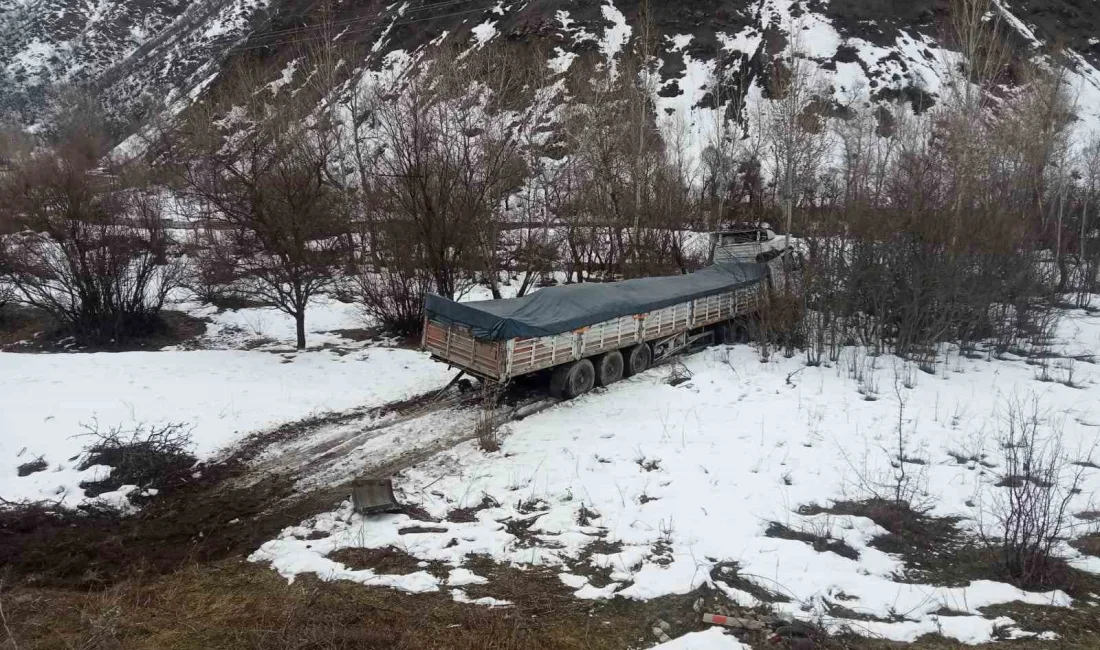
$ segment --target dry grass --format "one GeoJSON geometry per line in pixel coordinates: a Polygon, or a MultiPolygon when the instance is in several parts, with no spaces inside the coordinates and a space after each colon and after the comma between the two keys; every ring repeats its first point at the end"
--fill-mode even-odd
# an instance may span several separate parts
{"type": "MultiPolygon", "coordinates": [[[[326,583],[305,575],[292,585],[265,567],[233,559],[210,564],[190,566],[172,574],[147,580],[136,576],[97,593],[18,586],[1,595],[11,637],[0,648],[83,649],[158,649],[201,650],[250,648],[258,650],[333,649],[337,648],[414,650],[429,649],[618,649],[653,645],[649,629],[658,617],[672,624],[674,637],[703,627],[690,605],[702,594],[708,602],[705,612],[713,608],[713,592],[664,598],[644,603],[633,601],[588,602],[574,599],[550,570],[519,570],[475,559],[475,570],[491,579],[489,585],[469,589],[470,596],[491,595],[516,601],[516,608],[493,609],[455,603],[446,592],[416,595],[344,582],[326,583]]],[[[1096,648],[1100,634],[1095,611],[1010,605],[990,609],[992,613],[1013,615],[1025,628],[1058,630],[1064,637],[1056,643],[1023,640],[1011,643],[1013,650],[1096,648]]],[[[856,637],[831,638],[820,644],[820,650],[884,650],[903,647],[912,650],[960,650],[972,647],[931,635],[909,645],[856,637]]],[[[762,639],[751,637],[745,640],[762,645],[762,639]]]]}
{"type": "Polygon", "coordinates": [[[517,608],[493,609],[455,603],[446,592],[415,596],[381,588],[369,588],[350,583],[323,583],[307,575],[292,585],[265,567],[238,561],[226,561],[203,566],[197,565],[151,581],[130,580],[98,593],[22,588],[6,593],[4,604],[18,648],[214,649],[219,648],[323,649],[344,648],[370,649],[473,648],[525,649],[620,648],[651,643],[647,635],[644,607],[630,608],[586,603],[572,598],[552,574],[501,568],[491,573],[494,582],[503,585],[502,595],[523,603],[517,608]]]}

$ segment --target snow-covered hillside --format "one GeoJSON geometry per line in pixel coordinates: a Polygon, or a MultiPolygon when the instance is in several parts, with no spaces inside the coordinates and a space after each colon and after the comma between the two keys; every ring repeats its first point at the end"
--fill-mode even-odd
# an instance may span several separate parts
{"type": "MultiPolygon", "coordinates": [[[[14,108],[23,122],[33,125],[45,117],[45,90],[55,82],[89,83],[119,116],[131,117],[150,103],[174,114],[201,93],[225,66],[245,56],[282,67],[302,48],[329,41],[359,47],[368,65],[379,66],[389,51],[410,52],[443,38],[484,42],[496,38],[557,53],[552,65],[564,67],[575,53],[591,51],[613,56],[636,34],[642,11],[646,9],[660,38],[654,53],[662,62],[654,89],[665,112],[679,117],[693,140],[700,140],[714,117],[704,107],[713,108],[714,75],[759,86],[767,61],[793,40],[815,64],[821,81],[832,86],[834,97],[842,103],[870,97],[880,101],[908,101],[918,110],[936,101],[944,76],[958,61],[945,44],[947,3],[937,0],[896,1],[820,0],[722,0],[701,4],[604,0],[582,0],[535,3],[484,2],[479,0],[353,4],[336,3],[322,25],[314,8],[277,0],[204,0],[190,4],[173,0],[104,0],[88,3],[65,0],[3,0],[0,4],[0,105],[14,108]]],[[[1100,126],[1100,38],[1100,9],[1096,4],[1057,0],[996,0],[1010,39],[1024,58],[1040,54],[1056,41],[1065,46],[1073,70],[1070,81],[1087,127],[1100,126]]]]}
{"type": "Polygon", "coordinates": [[[265,3],[261,0],[129,0],[82,2],[67,0],[5,0],[0,3],[0,97],[0,114],[11,112],[22,123],[32,125],[48,119],[52,98],[65,86],[87,86],[100,96],[114,117],[125,121],[144,105],[170,105],[179,94],[195,88],[221,66],[226,50],[245,36],[265,3]]]}

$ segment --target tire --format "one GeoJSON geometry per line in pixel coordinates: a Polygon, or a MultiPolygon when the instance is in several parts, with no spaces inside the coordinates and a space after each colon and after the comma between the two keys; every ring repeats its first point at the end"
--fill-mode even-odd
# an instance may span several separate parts
{"type": "Polygon", "coordinates": [[[731,338],[730,343],[733,344],[747,344],[750,340],[749,331],[745,322],[738,320],[730,323],[731,338]]]}
{"type": "Polygon", "coordinates": [[[596,378],[596,384],[600,386],[606,386],[619,380],[623,377],[624,371],[624,360],[622,354],[616,350],[604,354],[598,357],[595,363],[596,378]]]}
{"type": "Polygon", "coordinates": [[[736,335],[733,323],[729,322],[725,322],[714,326],[713,331],[714,345],[731,345],[735,343],[734,339],[736,335]]]}
{"type": "Polygon", "coordinates": [[[571,399],[587,392],[592,389],[595,384],[596,373],[592,362],[586,358],[575,362],[557,367],[552,374],[550,385],[550,392],[553,397],[561,399],[571,399]]]}
{"type": "Polygon", "coordinates": [[[652,361],[652,351],[649,345],[645,343],[641,343],[628,349],[625,356],[625,360],[623,376],[629,377],[640,373],[648,369],[652,361]]]}

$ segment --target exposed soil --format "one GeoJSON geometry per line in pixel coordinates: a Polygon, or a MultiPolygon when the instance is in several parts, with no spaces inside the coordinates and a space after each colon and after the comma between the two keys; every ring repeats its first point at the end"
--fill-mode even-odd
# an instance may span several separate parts
{"type": "Polygon", "coordinates": [[[186,344],[205,333],[208,321],[179,311],[165,310],[161,312],[159,326],[149,335],[112,343],[85,344],[74,338],[54,319],[43,311],[31,308],[8,305],[0,313],[0,351],[31,353],[116,352],[158,350],[167,346],[186,344]]]}
{"type": "Polygon", "coordinates": [[[434,563],[433,570],[420,566],[422,562],[402,551],[391,547],[385,547],[376,549],[356,548],[347,548],[338,550],[328,555],[328,558],[341,563],[354,570],[370,569],[379,574],[408,574],[423,570],[430,570],[433,574],[445,576],[446,572],[441,563],[434,563]]]}
{"type": "Polygon", "coordinates": [[[342,491],[319,492],[308,495],[295,494],[291,476],[269,474],[255,481],[247,461],[272,442],[289,434],[286,426],[248,438],[232,456],[222,461],[200,464],[189,472],[173,474],[171,480],[159,485],[159,494],[130,517],[108,509],[57,510],[44,505],[13,505],[0,508],[0,563],[9,579],[32,585],[88,589],[115,584],[137,571],[151,575],[170,573],[190,564],[245,556],[285,527],[334,506],[347,495],[342,491]]]}

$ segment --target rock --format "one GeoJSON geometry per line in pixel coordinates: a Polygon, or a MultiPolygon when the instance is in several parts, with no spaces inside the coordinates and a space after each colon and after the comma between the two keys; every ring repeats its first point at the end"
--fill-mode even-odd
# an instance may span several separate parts
{"type": "Polygon", "coordinates": [[[656,624],[658,628],[660,628],[663,632],[668,633],[671,631],[671,626],[666,621],[662,620],[658,620],[656,624]]]}
{"type": "Polygon", "coordinates": [[[697,598],[693,604],[693,610],[697,613],[701,613],[704,601],[702,597],[697,598]]]}

